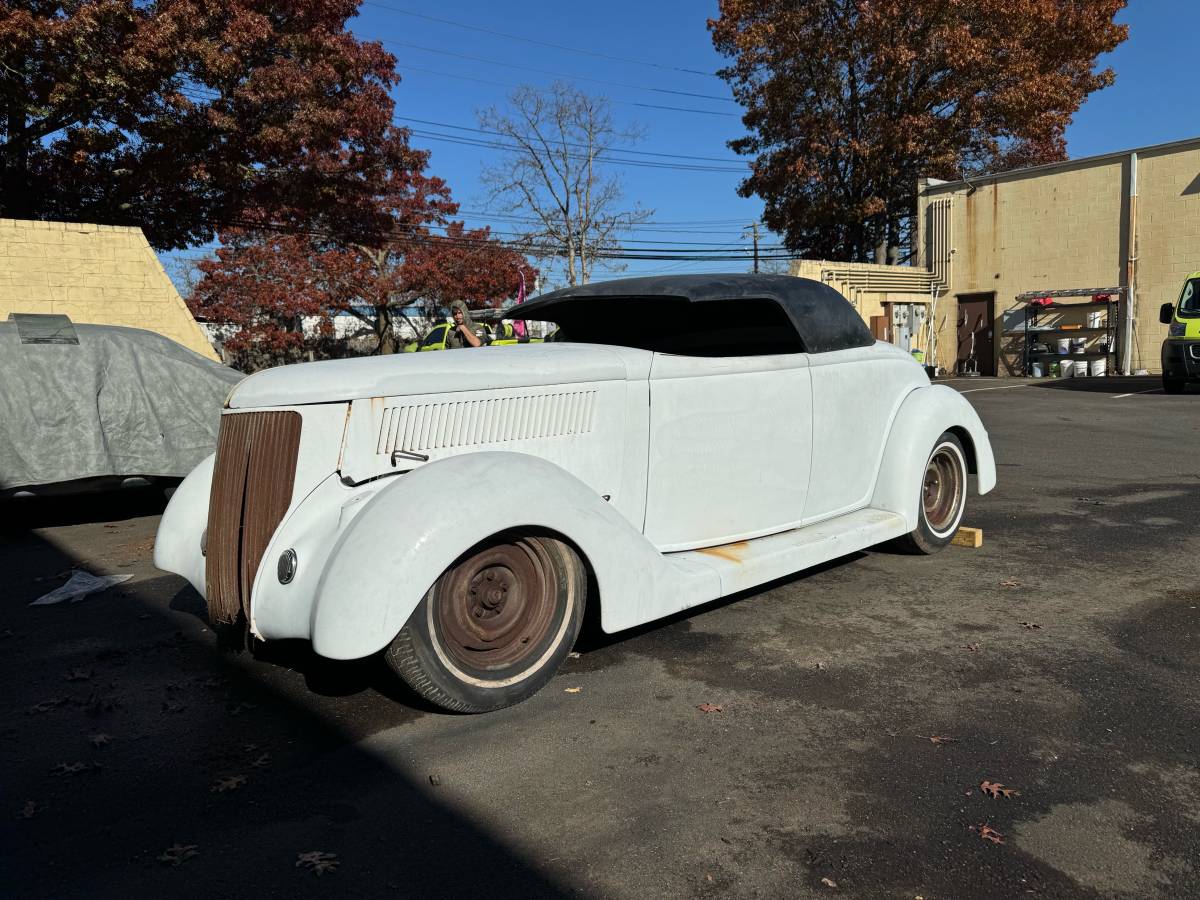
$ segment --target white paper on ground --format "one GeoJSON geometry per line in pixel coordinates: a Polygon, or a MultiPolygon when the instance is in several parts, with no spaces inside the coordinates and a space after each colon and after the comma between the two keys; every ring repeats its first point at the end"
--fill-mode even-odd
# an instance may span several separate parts
{"type": "Polygon", "coordinates": [[[90,594],[100,592],[133,578],[132,574],[98,576],[78,569],[66,583],[34,601],[29,605],[50,605],[65,601],[78,602],[90,594]]]}

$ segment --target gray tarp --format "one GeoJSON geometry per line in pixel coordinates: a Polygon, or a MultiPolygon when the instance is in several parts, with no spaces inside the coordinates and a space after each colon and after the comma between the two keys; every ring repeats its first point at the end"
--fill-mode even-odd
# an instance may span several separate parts
{"type": "Polygon", "coordinates": [[[209,360],[163,336],[145,330],[114,326],[74,324],[79,344],[23,344],[13,322],[0,322],[0,492],[20,487],[110,476],[183,476],[215,449],[221,406],[231,387],[244,377],[236,371],[209,360]]]}

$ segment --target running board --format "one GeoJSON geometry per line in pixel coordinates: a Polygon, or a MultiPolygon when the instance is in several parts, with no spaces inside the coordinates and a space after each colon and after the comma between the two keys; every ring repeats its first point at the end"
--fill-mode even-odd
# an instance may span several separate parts
{"type": "Polygon", "coordinates": [[[716,571],[720,581],[720,597],[736,593],[901,536],[909,530],[903,517],[895,513],[868,508],[811,525],[764,537],[703,549],[665,554],[665,559],[694,574],[699,564],[716,571]]]}
{"type": "Polygon", "coordinates": [[[878,509],[868,508],[800,528],[762,537],[703,549],[666,553],[658,557],[662,565],[652,564],[645,569],[646,588],[636,603],[611,607],[624,613],[603,618],[604,630],[611,633],[653,621],[740,591],[746,590],[901,536],[909,530],[902,516],[878,509]]]}

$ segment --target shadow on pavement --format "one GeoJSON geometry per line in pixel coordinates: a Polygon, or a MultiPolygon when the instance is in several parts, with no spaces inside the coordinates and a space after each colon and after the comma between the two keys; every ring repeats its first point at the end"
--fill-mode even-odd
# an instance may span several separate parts
{"type": "Polygon", "coordinates": [[[1161,379],[1157,376],[1107,376],[1101,377],[1066,378],[1048,378],[1029,381],[1029,386],[1039,388],[1071,392],[1115,394],[1144,392],[1163,393],[1161,379]]]}
{"type": "Polygon", "coordinates": [[[119,545],[119,528],[138,526],[140,544],[153,522],[135,518],[162,510],[161,491],[156,499],[128,494],[90,497],[0,510],[0,566],[6,585],[0,610],[0,644],[6,699],[0,715],[0,771],[4,771],[0,880],[11,897],[298,897],[335,892],[348,896],[559,896],[569,891],[453,807],[453,773],[402,771],[358,747],[354,741],[388,727],[417,723],[428,713],[402,705],[373,660],[340,665],[319,659],[299,644],[282,644],[261,654],[223,652],[202,617],[202,600],[173,576],[145,574],[77,604],[29,607],[30,601],[63,582],[61,574],[81,565],[96,573],[113,569],[65,550],[61,539],[32,529],[62,522],[119,545]],[[297,860],[312,851],[336,854],[337,869],[319,878],[297,860]]]}

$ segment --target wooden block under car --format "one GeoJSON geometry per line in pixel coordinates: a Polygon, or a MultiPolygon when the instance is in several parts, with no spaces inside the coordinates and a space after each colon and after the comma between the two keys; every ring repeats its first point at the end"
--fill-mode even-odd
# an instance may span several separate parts
{"type": "Polygon", "coordinates": [[[963,526],[959,528],[952,539],[951,544],[958,546],[973,548],[978,548],[982,546],[983,540],[983,533],[981,529],[963,526]]]}

